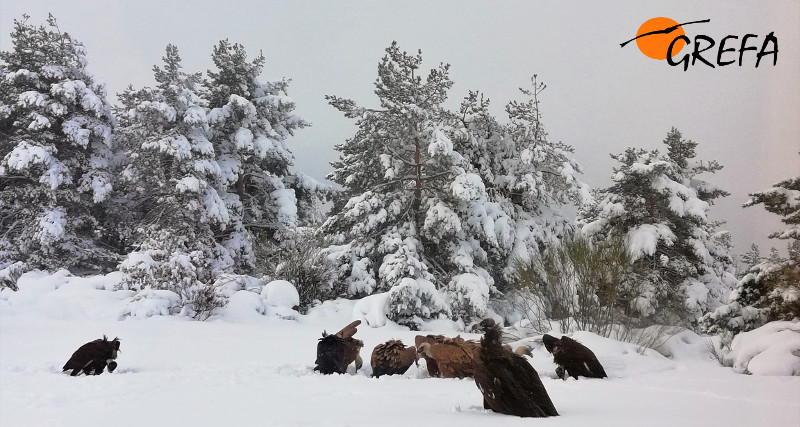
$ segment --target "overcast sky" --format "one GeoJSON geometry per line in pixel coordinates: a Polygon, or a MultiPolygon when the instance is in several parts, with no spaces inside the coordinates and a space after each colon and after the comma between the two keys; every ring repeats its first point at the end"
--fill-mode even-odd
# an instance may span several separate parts
{"type": "MultiPolygon", "coordinates": [[[[0,0],[0,50],[10,50],[13,20],[29,13],[34,24],[45,23],[49,11],[57,18],[61,28],[86,45],[90,71],[107,84],[112,103],[123,87],[152,85],[152,66],[160,63],[166,44],[178,45],[186,71],[204,71],[211,67],[211,47],[224,37],[244,45],[252,58],[261,50],[268,60],[261,81],[291,77],[290,95],[297,101],[297,112],[314,126],[299,131],[289,144],[296,156],[296,168],[321,180],[330,170],[329,163],[338,156],[332,147],[354,134],[354,124],[324,102],[324,94],[334,94],[356,100],[360,105],[373,106],[378,102],[372,92],[379,59],[393,40],[410,53],[421,48],[426,67],[450,62],[453,85],[449,102],[455,108],[468,90],[481,90],[492,99],[495,114],[502,115],[504,103],[519,96],[518,90],[535,72],[548,86],[541,98],[544,123],[551,139],[571,144],[584,170],[584,181],[594,187],[608,186],[615,162],[608,156],[631,146],[663,150],[663,139],[673,125],[687,138],[698,142],[698,158],[719,161],[725,169],[705,178],[732,193],[712,208],[711,218],[726,221],[739,254],[755,241],[765,254],[772,245],[785,252],[785,243],[765,238],[782,224],[760,206],[742,209],[748,193],[769,188],[772,184],[800,173],[800,3],[796,0],[752,2],[743,1],[627,2],[595,1],[578,2],[494,1],[173,1],[165,0],[107,1],[72,0],[60,2],[0,0]],[[633,42],[622,49],[619,44],[633,37],[643,21],[662,15],[680,22],[709,19],[709,23],[686,26],[687,36],[705,34],[720,42],[727,34],[740,37],[725,47],[736,47],[744,34],[758,35],[749,44],[760,47],[767,34],[774,31],[779,46],[778,63],[773,68],[770,55],[755,69],[755,52],[746,52],[741,68],[737,64],[713,69],[700,64],[686,71],[644,56],[633,42]]],[[[716,58],[716,46],[704,57],[716,58]]],[[[724,58],[739,59],[735,51],[724,58]]]]}

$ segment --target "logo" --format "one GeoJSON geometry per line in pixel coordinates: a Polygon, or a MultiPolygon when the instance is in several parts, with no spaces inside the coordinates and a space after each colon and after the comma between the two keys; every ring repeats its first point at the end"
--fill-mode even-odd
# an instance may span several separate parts
{"type": "Polygon", "coordinates": [[[756,52],[754,61],[755,69],[759,67],[763,58],[771,55],[773,67],[777,64],[778,52],[778,40],[772,31],[764,38],[759,50],[755,44],[759,36],[755,34],[746,34],[740,37],[736,35],[728,35],[722,38],[718,44],[714,38],[703,34],[695,34],[691,40],[683,29],[687,25],[709,23],[710,19],[699,20],[681,23],[667,17],[658,17],[647,20],[639,28],[635,37],[620,44],[623,48],[632,41],[636,41],[636,45],[643,54],[653,59],[660,60],[666,59],[670,66],[683,65],[683,70],[687,71],[690,65],[695,66],[698,62],[712,68],[725,66],[737,63],[740,67],[753,61],[747,52],[751,51],[756,52]],[[689,46],[688,51],[676,61],[675,57],[679,55],[685,46],[689,46]]]}

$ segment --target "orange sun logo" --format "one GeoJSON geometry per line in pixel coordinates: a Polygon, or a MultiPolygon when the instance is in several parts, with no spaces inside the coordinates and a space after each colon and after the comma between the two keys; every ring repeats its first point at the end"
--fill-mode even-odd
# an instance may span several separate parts
{"type": "MultiPolygon", "coordinates": [[[[636,44],[642,53],[651,58],[659,60],[666,60],[669,45],[676,38],[680,36],[685,36],[685,32],[678,22],[669,18],[663,17],[657,17],[648,20],[641,25],[637,32],[636,44]],[[651,33],[644,37],[641,36],[651,33]],[[665,30],[673,30],[666,32],[665,30]]],[[[682,40],[678,40],[673,47],[672,52],[673,57],[679,53],[686,43],[682,40]]]]}

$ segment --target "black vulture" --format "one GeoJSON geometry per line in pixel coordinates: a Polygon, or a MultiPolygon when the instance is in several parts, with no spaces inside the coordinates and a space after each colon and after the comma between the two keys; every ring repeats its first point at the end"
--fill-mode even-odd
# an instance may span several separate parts
{"type": "Polygon", "coordinates": [[[603,367],[594,354],[590,349],[578,342],[566,336],[562,336],[561,340],[547,334],[543,335],[543,342],[547,350],[553,354],[554,361],[558,366],[556,372],[559,377],[565,380],[570,376],[576,379],[580,376],[592,378],[606,378],[607,375],[603,367]]]}
{"type": "Polygon", "coordinates": [[[491,319],[484,319],[480,325],[485,332],[481,342],[479,356],[475,362],[475,381],[484,398],[484,407],[499,413],[524,417],[540,417],[557,416],[558,412],[554,406],[536,371],[524,357],[504,349],[501,343],[501,332],[499,326],[491,319]]]}
{"type": "Polygon", "coordinates": [[[101,375],[107,366],[109,372],[113,372],[117,368],[117,363],[115,360],[120,349],[120,344],[119,337],[109,341],[105,335],[103,338],[92,341],[83,345],[77,349],[63,367],[61,371],[67,371],[71,370],[70,376],[77,376],[81,371],[87,375],[101,375]]]}
{"type": "Polygon", "coordinates": [[[357,327],[362,321],[356,320],[345,327],[340,331],[332,335],[323,332],[322,336],[319,340],[317,347],[317,354],[315,371],[318,371],[324,374],[340,373],[345,373],[349,364],[355,361],[357,370],[361,368],[362,362],[359,352],[363,345],[362,341],[352,337],[357,331],[357,327]]]}

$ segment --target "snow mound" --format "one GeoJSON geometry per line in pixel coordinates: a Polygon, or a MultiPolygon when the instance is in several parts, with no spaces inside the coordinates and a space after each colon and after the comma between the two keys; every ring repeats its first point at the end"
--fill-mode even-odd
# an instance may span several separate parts
{"type": "Polygon", "coordinates": [[[388,317],[389,311],[389,293],[385,292],[368,296],[357,301],[353,308],[353,319],[362,320],[363,323],[374,328],[385,326],[389,321],[388,317]]]}
{"type": "Polygon", "coordinates": [[[126,306],[122,309],[120,317],[134,317],[145,318],[155,316],[168,316],[174,313],[180,305],[181,298],[177,293],[167,290],[155,290],[148,287],[138,292],[135,296],[128,299],[126,306]]]}
{"type": "Polygon", "coordinates": [[[732,360],[734,369],[739,372],[757,375],[784,376],[800,376],[800,320],[795,321],[781,321],[771,322],[761,327],[751,331],[738,334],[734,339],[731,345],[731,352],[728,357],[732,360]]]}
{"type": "Polygon", "coordinates": [[[300,302],[299,294],[294,285],[288,281],[282,280],[276,280],[266,284],[261,291],[261,296],[265,299],[268,306],[275,307],[293,308],[294,307],[299,306],[300,302]]]}
{"type": "Polygon", "coordinates": [[[717,360],[713,353],[714,345],[712,337],[703,337],[689,330],[684,330],[673,335],[662,344],[654,349],[664,356],[674,360],[717,360]]]}
{"type": "Polygon", "coordinates": [[[264,299],[258,294],[250,291],[240,290],[229,297],[228,302],[225,308],[224,317],[229,320],[240,321],[246,321],[261,317],[266,314],[267,308],[264,299]]]}
{"type": "Polygon", "coordinates": [[[17,292],[5,287],[0,293],[0,305],[4,313],[34,315],[40,315],[47,318],[63,320],[70,319],[119,320],[123,300],[133,294],[128,291],[112,291],[122,278],[120,272],[84,277],[73,276],[67,270],[60,270],[52,274],[44,271],[33,270],[22,274],[17,282],[18,288],[17,292]]]}
{"type": "Polygon", "coordinates": [[[219,275],[213,286],[219,293],[226,297],[230,298],[239,291],[244,290],[258,292],[261,290],[264,285],[264,281],[260,279],[250,276],[225,273],[219,275]]]}
{"type": "Polygon", "coordinates": [[[252,290],[241,290],[234,293],[229,299],[224,312],[224,317],[228,320],[244,322],[264,317],[275,317],[286,320],[298,320],[302,315],[293,308],[299,305],[299,296],[293,285],[286,281],[274,281],[264,286],[260,295],[252,290]]]}

